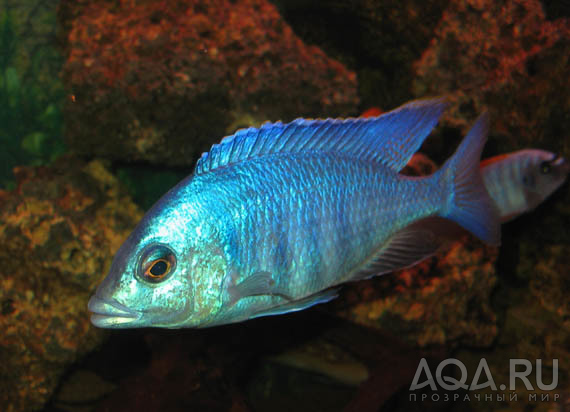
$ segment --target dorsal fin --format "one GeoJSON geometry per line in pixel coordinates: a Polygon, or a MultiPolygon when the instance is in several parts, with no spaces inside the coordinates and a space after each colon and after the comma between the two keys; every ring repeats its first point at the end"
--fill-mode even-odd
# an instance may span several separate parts
{"type": "Polygon", "coordinates": [[[443,98],[412,101],[379,117],[367,118],[329,119],[308,120],[300,118],[285,124],[281,122],[267,123],[258,128],[239,129],[235,134],[226,137],[218,144],[213,145],[210,151],[202,154],[196,165],[195,174],[199,175],[223,166],[274,153],[294,153],[314,151],[330,153],[343,153],[367,160],[381,162],[399,172],[418,149],[436,124],[446,105],[443,98]]]}

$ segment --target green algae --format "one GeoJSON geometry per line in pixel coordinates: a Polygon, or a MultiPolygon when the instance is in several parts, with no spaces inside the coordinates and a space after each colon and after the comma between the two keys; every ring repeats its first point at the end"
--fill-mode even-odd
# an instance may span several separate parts
{"type": "Polygon", "coordinates": [[[61,107],[64,99],[64,88],[57,75],[62,61],[57,50],[51,41],[52,37],[49,31],[55,27],[55,11],[47,12],[38,17],[21,10],[13,11],[7,7],[0,14],[0,146],[4,149],[0,151],[0,188],[9,189],[15,187],[11,169],[18,165],[40,165],[50,163],[65,150],[61,135],[63,123],[61,107]],[[24,34],[33,21],[35,33],[41,32],[43,36],[38,36],[31,40],[24,34]]]}

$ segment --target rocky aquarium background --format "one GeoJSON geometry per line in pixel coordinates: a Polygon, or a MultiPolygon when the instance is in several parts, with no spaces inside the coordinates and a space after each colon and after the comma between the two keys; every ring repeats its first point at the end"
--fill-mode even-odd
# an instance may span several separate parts
{"type": "Polygon", "coordinates": [[[493,119],[485,157],[532,146],[570,156],[570,6],[566,1],[508,0],[393,1],[213,0],[158,1],[76,0],[0,0],[0,411],[230,410],[235,411],[570,411],[570,191],[567,183],[534,212],[503,226],[501,250],[486,248],[472,238],[464,238],[412,269],[347,286],[336,301],[298,313],[205,330],[130,330],[110,332],[93,328],[88,321],[87,300],[110,266],[112,256],[148,207],[181,178],[190,173],[197,157],[223,136],[245,126],[298,117],[356,116],[373,106],[385,111],[414,98],[445,94],[453,104],[421,151],[439,163],[450,155],[476,116],[487,109],[493,119]],[[481,357],[486,359],[497,385],[508,382],[509,358],[543,359],[544,382],[551,383],[553,359],[558,359],[559,381],[555,391],[528,391],[519,381],[514,401],[509,391],[419,391],[417,401],[410,401],[409,388],[421,358],[426,357],[433,373],[441,360],[455,356],[468,367],[470,383],[481,357]]]}

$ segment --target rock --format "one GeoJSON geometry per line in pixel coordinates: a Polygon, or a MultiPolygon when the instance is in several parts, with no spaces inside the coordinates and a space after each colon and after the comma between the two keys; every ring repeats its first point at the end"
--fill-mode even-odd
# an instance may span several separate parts
{"type": "Polygon", "coordinates": [[[66,410],[74,410],[73,406],[79,404],[84,404],[93,402],[101,399],[115,390],[116,386],[111,383],[106,381],[96,374],[87,370],[77,370],[66,378],[58,392],[55,401],[59,408],[66,410]]]}
{"type": "Polygon", "coordinates": [[[429,46],[415,64],[417,75],[414,81],[414,96],[446,94],[454,104],[444,117],[446,124],[466,130],[477,115],[487,108],[492,117],[490,148],[496,153],[512,151],[528,146],[538,147],[570,154],[569,139],[559,139],[570,127],[570,118],[567,114],[570,110],[570,84],[567,80],[570,51],[570,25],[567,18],[547,19],[539,0],[512,0],[500,3],[489,0],[453,0],[446,9],[429,46]]]}
{"type": "Polygon", "coordinates": [[[91,350],[102,340],[102,332],[91,327],[87,307],[88,298],[109,268],[112,256],[140,218],[141,212],[120,188],[118,182],[98,160],[88,163],[64,157],[52,167],[24,167],[16,169],[17,189],[12,192],[1,192],[0,229],[0,315],[0,381],[4,382],[0,396],[0,408],[4,411],[34,410],[42,407],[53,391],[66,367],[91,350]]]}
{"type": "MultiPolygon", "coordinates": [[[[562,328],[566,331],[568,340],[567,345],[570,349],[570,301],[567,296],[570,296],[570,279],[568,275],[568,268],[570,268],[570,248],[568,244],[555,244],[553,245],[548,245],[544,248],[542,258],[536,260],[526,259],[521,262],[519,270],[524,271],[531,269],[530,288],[531,294],[536,297],[543,308],[560,319],[562,328]]],[[[570,369],[570,358],[568,364],[570,369]]]]}
{"type": "Polygon", "coordinates": [[[286,20],[306,43],[318,45],[330,56],[337,59],[356,71],[359,83],[359,96],[363,105],[360,109],[366,109],[371,106],[379,106],[387,110],[395,107],[413,98],[412,87],[415,75],[414,63],[429,44],[435,29],[448,3],[444,0],[423,1],[419,0],[364,0],[342,1],[316,0],[308,1],[274,0],[286,20]]]}
{"type": "Polygon", "coordinates": [[[303,44],[268,1],[262,0],[171,1],[117,2],[115,1],[62,1],[59,12],[66,59],[62,76],[72,95],[66,109],[66,139],[70,147],[77,152],[116,159],[148,162],[172,166],[193,165],[199,155],[226,134],[229,125],[242,123],[241,119],[270,120],[289,120],[301,116],[311,117],[349,115],[358,103],[355,74],[336,61],[326,56],[319,48],[303,44]]]}
{"type": "MultiPolygon", "coordinates": [[[[455,356],[466,365],[469,375],[467,383],[471,383],[478,365],[482,358],[486,360],[494,381],[499,390],[493,391],[489,388],[482,389],[481,399],[487,395],[490,401],[483,403],[473,398],[469,403],[472,411],[501,410],[523,411],[531,409],[538,411],[565,411],[565,405],[570,388],[567,372],[570,368],[570,335],[567,321],[556,313],[550,312],[542,306],[542,303],[525,288],[513,289],[512,288],[502,298],[510,304],[506,311],[501,329],[493,348],[475,352],[465,349],[458,351],[455,356]],[[521,380],[516,379],[516,391],[509,391],[510,373],[510,359],[526,359],[532,364],[532,373],[528,376],[532,389],[525,386],[521,380]],[[538,358],[541,360],[541,373],[542,381],[546,386],[553,382],[553,364],[555,358],[558,363],[558,384],[555,389],[541,391],[536,382],[538,358]],[[506,396],[502,402],[497,399],[497,394],[506,396]],[[507,390],[501,390],[499,385],[505,385],[507,390]],[[510,399],[513,393],[517,395],[517,399],[510,399]]],[[[484,382],[485,378],[481,377],[479,382],[484,382]]]]}

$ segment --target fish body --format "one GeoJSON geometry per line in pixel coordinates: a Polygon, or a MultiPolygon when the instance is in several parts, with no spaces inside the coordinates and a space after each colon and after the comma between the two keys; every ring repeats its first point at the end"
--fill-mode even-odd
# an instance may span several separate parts
{"type": "Polygon", "coordinates": [[[337,120],[297,120],[288,124],[276,123],[239,131],[225,139],[199,160],[194,173],[169,191],[146,215],[116,255],[108,275],[89,302],[93,324],[102,327],[206,327],[299,310],[335,298],[337,285],[409,266],[434,253],[439,245],[437,220],[442,218],[453,220],[490,244],[498,244],[500,235],[497,212],[483,185],[479,169],[479,157],[486,139],[487,115],[480,117],[454,154],[439,171],[428,177],[408,177],[399,173],[435,125],[445,106],[441,99],[412,102],[376,118],[337,120]]]}
{"type": "Polygon", "coordinates": [[[550,152],[537,149],[526,149],[515,152],[486,159],[481,162],[482,174],[486,188],[498,208],[502,222],[507,222],[522,214],[532,210],[542,202],[564,183],[570,170],[570,165],[564,158],[550,152]]]}

